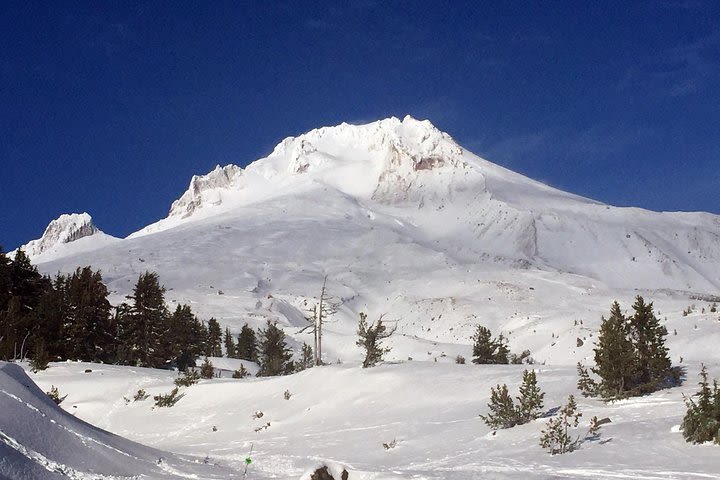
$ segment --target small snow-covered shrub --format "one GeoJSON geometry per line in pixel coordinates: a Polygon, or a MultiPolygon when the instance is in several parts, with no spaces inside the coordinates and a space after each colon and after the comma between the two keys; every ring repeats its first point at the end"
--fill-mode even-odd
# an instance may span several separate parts
{"type": "Polygon", "coordinates": [[[240,369],[234,371],[231,378],[238,379],[244,378],[250,375],[247,369],[241,363],[240,369]]]}
{"type": "Polygon", "coordinates": [[[184,372],[182,376],[176,378],[174,382],[176,386],[181,387],[188,387],[198,382],[201,376],[196,371],[188,369],[184,372]]]}
{"type": "Polygon", "coordinates": [[[150,397],[149,396],[144,389],[139,389],[135,395],[133,397],[133,401],[137,402],[138,401],[143,401],[150,397]]]}
{"type": "Polygon", "coordinates": [[[67,396],[67,395],[61,397],[58,389],[53,384],[50,391],[46,393],[50,399],[51,399],[58,405],[62,403],[67,396]]]}
{"type": "Polygon", "coordinates": [[[175,405],[185,394],[178,394],[178,389],[176,386],[169,394],[161,395],[157,395],[152,398],[155,400],[155,406],[160,407],[171,407],[175,405]]]}

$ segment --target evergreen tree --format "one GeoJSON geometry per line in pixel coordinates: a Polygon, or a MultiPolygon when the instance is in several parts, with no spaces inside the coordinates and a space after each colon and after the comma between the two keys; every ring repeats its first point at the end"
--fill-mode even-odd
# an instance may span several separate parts
{"type": "Polygon", "coordinates": [[[718,390],[717,382],[714,382],[712,391],[709,385],[706,367],[703,364],[700,374],[701,379],[699,383],[701,389],[693,396],[697,399],[685,398],[687,409],[681,426],[684,438],[689,442],[696,443],[702,443],[711,441],[720,444],[720,394],[718,390]]]}
{"type": "Polygon", "coordinates": [[[114,340],[111,327],[111,305],[107,299],[108,293],[107,287],[103,284],[100,272],[93,272],[90,267],[85,267],[76,271],[67,281],[66,287],[67,293],[68,310],[63,329],[63,335],[69,348],[66,354],[66,358],[95,362],[110,362],[114,360],[114,340]]]}
{"type": "Polygon", "coordinates": [[[671,364],[665,342],[667,331],[665,327],[660,325],[659,321],[653,312],[653,303],[645,304],[643,297],[638,295],[633,306],[635,313],[629,320],[631,336],[636,353],[636,365],[633,379],[634,387],[641,393],[647,393],[658,389],[670,374],[671,364]]]}
{"type": "Polygon", "coordinates": [[[631,386],[631,377],[636,367],[636,358],[632,343],[627,337],[627,321],[621,311],[618,303],[614,302],[611,308],[611,315],[607,320],[603,318],[594,356],[596,366],[592,371],[601,377],[599,388],[604,397],[622,397],[631,386]]]}
{"type": "Polygon", "coordinates": [[[227,358],[237,358],[237,349],[235,344],[233,335],[230,332],[229,328],[226,327],[224,337],[225,350],[227,358]]]}
{"type": "Polygon", "coordinates": [[[209,356],[218,357],[222,357],[222,331],[220,326],[216,319],[210,318],[208,321],[208,338],[207,343],[209,351],[209,356]]]}
{"type": "Polygon", "coordinates": [[[269,319],[265,330],[259,330],[259,354],[260,370],[256,376],[271,376],[291,374],[294,366],[291,360],[292,356],[292,352],[287,346],[285,342],[285,333],[274,324],[269,319]]]}
{"type": "Polygon", "coordinates": [[[313,348],[309,345],[304,342],[301,351],[301,358],[297,365],[298,371],[313,367],[315,365],[315,361],[312,349],[313,348]]]}
{"type": "Polygon", "coordinates": [[[6,308],[11,295],[12,286],[10,270],[11,272],[10,260],[4,252],[2,246],[0,246],[0,312],[4,311],[6,308]]]}
{"type": "Polygon", "coordinates": [[[190,306],[186,305],[178,305],[176,309],[169,319],[169,323],[170,327],[167,335],[171,349],[171,357],[172,361],[180,371],[185,371],[190,367],[196,367],[196,357],[201,354],[202,334],[201,324],[192,312],[190,306]]]}
{"type": "Polygon", "coordinates": [[[507,385],[503,384],[501,387],[498,383],[497,388],[491,388],[491,398],[488,407],[491,411],[485,416],[480,414],[480,418],[491,428],[496,429],[505,429],[514,427],[516,425],[520,424],[520,420],[518,410],[515,406],[512,398],[509,393],[507,385]]]}
{"type": "Polygon", "coordinates": [[[597,395],[598,391],[598,386],[594,380],[590,376],[587,368],[579,362],[577,364],[577,370],[578,376],[577,387],[578,389],[584,397],[591,397],[597,395]]]}
{"type": "Polygon", "coordinates": [[[49,365],[49,359],[47,351],[45,347],[44,340],[41,339],[36,341],[35,349],[34,347],[33,352],[33,356],[29,364],[33,373],[37,373],[38,371],[47,369],[49,365]]]}
{"type": "Polygon", "coordinates": [[[541,391],[537,383],[536,374],[534,370],[525,370],[523,373],[523,379],[520,388],[520,395],[518,398],[518,415],[519,423],[523,424],[538,418],[542,412],[543,404],[543,400],[545,393],[541,391]]]}
{"type": "Polygon", "coordinates": [[[214,376],[214,367],[207,356],[204,361],[200,368],[200,377],[207,379],[212,379],[214,376]]]}
{"type": "Polygon", "coordinates": [[[52,287],[50,279],[39,274],[36,268],[31,264],[29,259],[22,250],[17,250],[14,260],[10,261],[4,254],[0,258],[0,283],[4,284],[0,298],[0,321],[0,359],[8,360],[26,356],[30,346],[43,336],[42,330],[39,326],[37,307],[44,294],[52,287]]]}
{"type": "Polygon", "coordinates": [[[377,321],[369,325],[367,323],[367,315],[360,311],[360,319],[358,329],[358,334],[359,338],[356,343],[357,346],[362,347],[365,351],[365,357],[362,366],[364,368],[372,367],[383,360],[383,356],[391,350],[390,347],[383,347],[381,344],[382,340],[388,338],[395,332],[395,328],[389,331],[382,321],[382,314],[377,321]]]}
{"type": "Polygon", "coordinates": [[[160,285],[157,273],[151,272],[144,272],[139,278],[129,299],[133,300],[129,317],[129,325],[126,326],[129,344],[130,362],[139,366],[159,368],[163,366],[170,360],[171,354],[166,335],[168,331],[168,315],[164,300],[165,288],[160,285]]]}
{"type": "Polygon", "coordinates": [[[550,419],[542,433],[540,443],[541,447],[546,448],[552,455],[561,454],[575,450],[579,443],[579,436],[574,438],[569,434],[569,429],[578,427],[579,423],[579,418],[583,415],[577,411],[577,406],[573,394],[568,397],[568,403],[562,407],[557,417],[550,419]]]}
{"type": "Polygon", "coordinates": [[[507,341],[501,333],[495,342],[496,352],[493,358],[493,363],[498,364],[508,364],[510,351],[507,345],[507,341]]]}
{"type": "Polygon", "coordinates": [[[238,337],[237,348],[237,358],[254,362],[258,362],[258,349],[255,331],[245,322],[238,337]]]}
{"type": "Polygon", "coordinates": [[[492,334],[490,330],[482,325],[478,325],[476,331],[472,337],[473,343],[473,358],[472,362],[476,364],[509,364],[509,350],[507,346],[505,338],[501,335],[496,339],[492,339],[492,334]]]}

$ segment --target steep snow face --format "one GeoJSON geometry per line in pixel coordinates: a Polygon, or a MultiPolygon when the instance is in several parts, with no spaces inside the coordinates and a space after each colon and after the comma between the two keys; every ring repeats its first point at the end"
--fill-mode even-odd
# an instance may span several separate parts
{"type": "MultiPolygon", "coordinates": [[[[104,245],[115,239],[100,231],[94,224],[90,215],[86,213],[79,214],[64,214],[49,223],[41,238],[29,242],[20,248],[34,261],[47,260],[53,258],[59,254],[85,251],[96,246],[104,245]],[[82,247],[67,249],[63,245],[81,240],[89,237],[96,237],[91,241],[82,241],[82,247]]],[[[13,255],[14,251],[9,253],[13,255]]]]}

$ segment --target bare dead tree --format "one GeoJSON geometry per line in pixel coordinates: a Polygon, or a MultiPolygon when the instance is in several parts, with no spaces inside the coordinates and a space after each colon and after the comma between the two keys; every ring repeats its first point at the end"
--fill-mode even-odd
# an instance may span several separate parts
{"type": "Polygon", "coordinates": [[[314,337],[314,346],[313,353],[315,365],[322,365],[322,330],[323,324],[329,322],[328,318],[337,312],[341,303],[336,298],[329,295],[327,291],[327,275],[325,275],[318,302],[309,309],[310,316],[306,318],[309,325],[301,329],[299,333],[309,330],[312,330],[314,337]]]}

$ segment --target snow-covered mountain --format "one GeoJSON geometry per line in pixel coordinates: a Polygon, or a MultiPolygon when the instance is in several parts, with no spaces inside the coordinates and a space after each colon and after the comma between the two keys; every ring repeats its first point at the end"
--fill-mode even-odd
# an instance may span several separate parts
{"type": "Polygon", "coordinates": [[[508,170],[472,154],[427,121],[388,119],[364,125],[342,125],[317,129],[282,141],[271,154],[242,168],[230,164],[193,178],[187,191],[174,202],[167,217],[121,240],[81,253],[35,259],[42,271],[53,273],[89,264],[100,269],[118,301],[129,292],[141,271],[155,270],[168,288],[169,301],[188,303],[202,316],[214,316],[235,331],[246,321],[260,326],[268,318],[289,326],[301,327],[306,306],[318,293],[323,276],[328,275],[330,291],[343,302],[327,355],[345,356],[352,346],[358,310],[395,317],[404,339],[396,339],[398,358],[428,351],[427,342],[451,346],[468,344],[472,327],[479,322],[508,335],[514,348],[529,348],[544,361],[572,362],[588,354],[592,344],[575,341],[584,336],[565,325],[579,319],[597,323],[614,299],[627,302],[639,291],[654,300],[671,302],[678,313],[695,298],[709,298],[720,293],[720,217],[704,213],[663,213],[607,205],[558,190],[508,170]]]}
{"type": "MultiPolygon", "coordinates": [[[[31,241],[20,247],[34,262],[48,261],[55,258],[83,252],[109,244],[118,239],[108,235],[98,229],[94,224],[91,217],[88,213],[74,214],[64,214],[49,223],[41,238],[31,241]]],[[[11,251],[9,255],[14,256],[15,251],[11,251]]]]}
{"type": "MultiPolygon", "coordinates": [[[[480,158],[425,121],[408,118],[322,128],[282,141],[271,154],[242,168],[232,164],[192,178],[189,189],[174,202],[167,217],[123,239],[97,241],[99,233],[51,248],[33,257],[42,273],[68,272],[86,264],[101,270],[115,304],[125,300],[142,271],[158,271],[170,306],[186,302],[204,320],[212,316],[237,335],[244,322],[259,328],[269,319],[282,325],[295,352],[312,337],[300,331],[327,275],[328,291],[341,306],[324,328],[324,361],[333,364],[282,377],[204,380],[182,392],[187,395],[172,409],[153,408],[151,403],[124,401],[142,388],[151,396],[171,390],[175,372],[130,367],[63,362],[32,376],[46,390],[56,384],[69,397],[62,405],[77,417],[154,448],[205,457],[241,474],[252,451],[251,478],[307,478],[318,462],[348,466],[351,480],[572,478],[717,479],[718,461],[714,447],[687,444],[679,432],[686,397],[695,392],[694,377],[703,361],[715,378],[720,367],[718,314],[708,307],[720,295],[720,217],[705,213],[663,213],[607,205],[549,187],[480,158]],[[471,357],[471,335],[479,323],[508,338],[511,351],[531,350],[549,416],[576,390],[575,361],[590,363],[599,323],[615,299],[626,311],[638,293],[651,301],[668,332],[667,345],[674,365],[680,365],[693,381],[646,396],[609,403],[577,396],[585,424],[572,435],[584,435],[589,417],[610,418],[600,438],[586,443],[575,453],[551,457],[537,445],[545,418],[509,430],[491,431],[477,415],[486,413],[491,387],[506,383],[516,393],[525,365],[455,365],[456,356],[471,357]],[[374,369],[360,369],[356,330],[359,311],[397,326],[397,332],[387,340],[389,362],[374,369]]],[[[0,433],[0,475],[6,465],[28,469],[9,478],[37,478],[53,467],[73,478],[117,478],[135,474],[150,478],[221,477],[220,467],[195,466],[172,454],[155,467],[156,451],[94,429],[53,408],[16,368],[0,366],[0,412],[7,410],[0,433]],[[97,451],[106,453],[101,465],[90,465],[96,458],[97,451]]],[[[217,366],[233,360],[213,358],[217,366]]]]}

